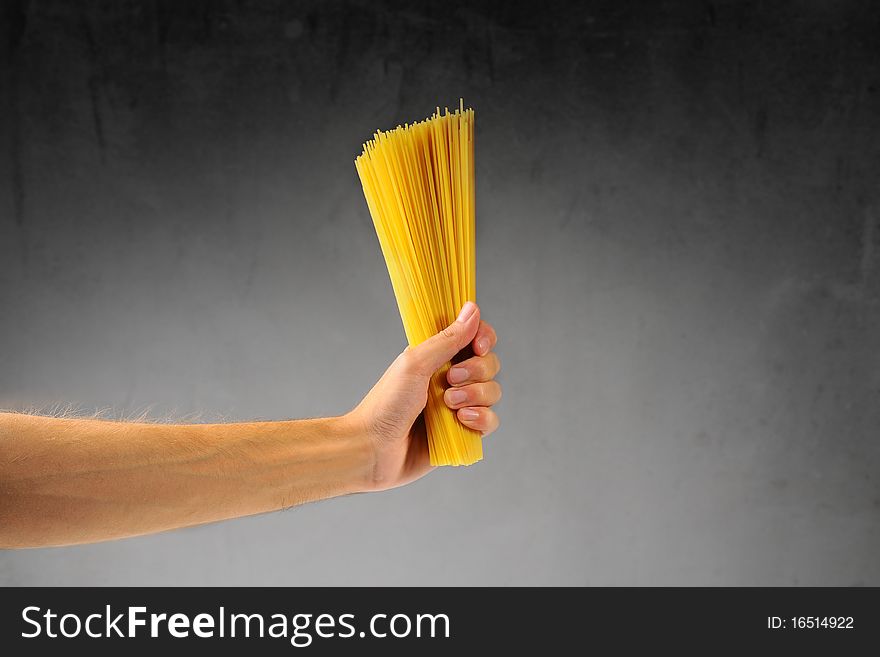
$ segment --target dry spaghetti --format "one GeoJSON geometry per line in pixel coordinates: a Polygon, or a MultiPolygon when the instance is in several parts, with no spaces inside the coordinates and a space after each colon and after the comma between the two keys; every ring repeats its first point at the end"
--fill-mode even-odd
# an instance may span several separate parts
{"type": "MultiPolygon", "coordinates": [[[[386,131],[377,131],[355,163],[386,263],[409,344],[415,346],[451,324],[464,303],[476,297],[475,272],[474,113],[472,109],[465,110],[462,103],[458,111],[441,113],[439,109],[428,119],[386,131]]],[[[431,378],[425,416],[432,465],[468,465],[482,459],[481,433],[462,425],[443,401],[448,363],[431,378]]]]}

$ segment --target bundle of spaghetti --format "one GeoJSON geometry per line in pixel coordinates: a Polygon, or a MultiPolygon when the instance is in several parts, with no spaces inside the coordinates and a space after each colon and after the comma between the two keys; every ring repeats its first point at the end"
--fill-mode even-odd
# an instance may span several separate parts
{"type": "MultiPolygon", "coordinates": [[[[474,113],[472,109],[464,110],[463,103],[453,113],[436,111],[429,119],[390,130],[376,132],[355,162],[389,274],[409,345],[417,345],[453,322],[464,303],[476,297],[475,262],[474,113]]],[[[431,463],[435,465],[468,465],[482,459],[482,442],[480,433],[461,424],[443,401],[448,363],[431,378],[425,415],[431,463]]]]}

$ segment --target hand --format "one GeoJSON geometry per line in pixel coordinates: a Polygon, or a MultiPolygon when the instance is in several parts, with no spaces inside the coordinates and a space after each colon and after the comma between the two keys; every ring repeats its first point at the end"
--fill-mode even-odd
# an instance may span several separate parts
{"type": "Polygon", "coordinates": [[[470,344],[475,355],[451,367],[446,376],[450,387],[443,398],[449,408],[457,411],[457,417],[462,424],[488,435],[498,427],[499,419],[491,407],[501,399],[501,387],[494,379],[500,368],[500,362],[493,350],[497,340],[494,329],[487,323],[481,321],[479,309],[475,303],[467,302],[453,324],[414,348],[407,348],[391,365],[359,405],[345,417],[367,435],[374,449],[375,462],[370,490],[382,490],[407,484],[423,476],[433,469],[430,464],[426,431],[422,412],[426,404],[430,376],[470,344]]]}

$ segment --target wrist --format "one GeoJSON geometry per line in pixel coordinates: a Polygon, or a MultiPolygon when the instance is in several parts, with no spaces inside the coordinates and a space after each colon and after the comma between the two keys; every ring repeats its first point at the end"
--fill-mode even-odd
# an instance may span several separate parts
{"type": "Polygon", "coordinates": [[[330,426],[329,433],[337,444],[342,445],[355,464],[349,493],[372,492],[375,488],[375,472],[377,457],[375,443],[365,425],[352,412],[341,416],[328,418],[330,426]]]}

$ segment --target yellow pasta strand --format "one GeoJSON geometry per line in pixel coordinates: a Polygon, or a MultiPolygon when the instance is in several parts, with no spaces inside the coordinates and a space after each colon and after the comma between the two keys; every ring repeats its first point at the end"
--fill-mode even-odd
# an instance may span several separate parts
{"type": "MultiPolygon", "coordinates": [[[[453,322],[462,305],[469,300],[476,301],[475,265],[474,111],[463,107],[463,100],[453,113],[436,111],[429,119],[386,131],[377,131],[356,159],[355,164],[389,274],[408,342],[412,347],[419,344],[453,322]]],[[[482,459],[482,434],[461,424],[443,400],[449,363],[431,378],[424,416],[427,430],[431,463],[435,465],[469,465],[482,459]]]]}

